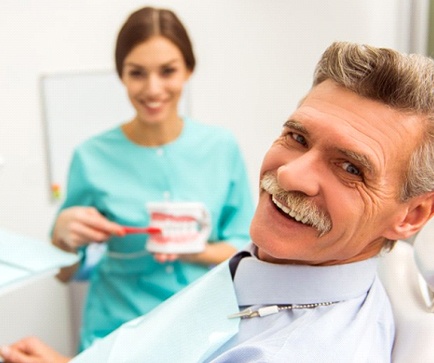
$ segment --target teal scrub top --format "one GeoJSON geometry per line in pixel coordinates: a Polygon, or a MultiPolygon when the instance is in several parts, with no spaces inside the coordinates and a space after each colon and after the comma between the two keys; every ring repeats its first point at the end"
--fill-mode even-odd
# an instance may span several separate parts
{"type": "MultiPolygon", "coordinates": [[[[158,147],[145,147],[132,143],[123,133],[120,126],[87,140],[75,150],[69,170],[67,197],[60,210],[73,206],[92,206],[109,219],[122,225],[137,226],[147,226],[150,220],[144,204],[153,201],[199,201],[205,204],[210,213],[212,229],[209,241],[225,241],[240,250],[249,240],[248,231],[254,208],[245,165],[238,145],[232,133],[221,127],[201,124],[189,118],[184,118],[184,126],[181,134],[175,141],[158,147]]],[[[80,350],[87,348],[94,340],[105,336],[125,322],[144,314],[207,272],[210,267],[178,261],[159,264],[145,248],[147,235],[128,235],[124,237],[112,237],[107,242],[107,250],[91,275],[89,288],[84,310],[81,332],[80,350]]]]}

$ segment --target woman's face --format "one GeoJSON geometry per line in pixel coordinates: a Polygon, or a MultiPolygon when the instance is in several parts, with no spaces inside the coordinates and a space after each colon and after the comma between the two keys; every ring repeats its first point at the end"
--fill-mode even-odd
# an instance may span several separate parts
{"type": "Polygon", "coordinates": [[[137,113],[137,117],[140,122],[150,125],[152,125],[178,119],[178,103],[185,83],[188,79],[191,73],[187,68],[182,54],[180,50],[176,45],[166,38],[161,36],[154,36],[148,40],[134,47],[124,60],[123,65],[122,80],[127,90],[129,98],[137,113]]]}

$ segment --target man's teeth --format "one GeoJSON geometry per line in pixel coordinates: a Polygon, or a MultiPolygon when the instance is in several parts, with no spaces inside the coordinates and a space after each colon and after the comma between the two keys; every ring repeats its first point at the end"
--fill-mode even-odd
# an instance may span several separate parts
{"type": "Polygon", "coordinates": [[[292,213],[291,212],[287,207],[283,205],[277,200],[273,197],[272,198],[273,202],[283,211],[288,214],[292,213]]]}
{"type": "Polygon", "coordinates": [[[295,219],[295,220],[304,224],[305,224],[308,222],[308,218],[298,214],[295,211],[291,210],[287,207],[282,204],[276,199],[275,199],[273,195],[272,199],[273,201],[277,206],[280,209],[291,217],[295,219]]]}

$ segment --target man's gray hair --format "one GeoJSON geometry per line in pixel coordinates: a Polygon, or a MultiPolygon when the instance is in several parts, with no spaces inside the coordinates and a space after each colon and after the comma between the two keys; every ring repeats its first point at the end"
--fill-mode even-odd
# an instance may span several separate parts
{"type": "Polygon", "coordinates": [[[422,141],[412,155],[402,183],[399,199],[405,201],[411,198],[434,190],[434,62],[431,58],[417,54],[403,54],[391,49],[368,46],[345,42],[335,42],[324,52],[315,70],[313,86],[329,79],[358,94],[363,97],[384,103],[395,109],[414,115],[421,115],[425,130],[422,141]]]}

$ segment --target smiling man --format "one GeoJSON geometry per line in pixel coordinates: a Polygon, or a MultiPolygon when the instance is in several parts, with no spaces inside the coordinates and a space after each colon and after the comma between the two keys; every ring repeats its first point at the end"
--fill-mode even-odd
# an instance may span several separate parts
{"type": "Polygon", "coordinates": [[[250,230],[252,242],[250,255],[232,263],[237,300],[241,308],[249,308],[237,334],[212,355],[209,362],[390,362],[394,336],[393,317],[387,296],[377,276],[377,255],[393,247],[394,241],[408,238],[420,229],[433,214],[434,166],[433,139],[434,93],[434,65],[432,60],[421,56],[405,56],[391,50],[345,43],[335,43],[326,50],[316,68],[313,87],[282,127],[283,131],[265,155],[260,174],[260,197],[250,230]]]}
{"type": "MultiPolygon", "coordinates": [[[[434,213],[434,62],[427,57],[401,54],[392,50],[347,43],[334,43],[324,53],[316,68],[313,86],[283,126],[282,132],[265,156],[260,173],[260,198],[251,226],[252,245],[149,314],[125,325],[75,358],[74,362],[229,362],[390,362],[394,338],[393,316],[387,296],[377,275],[378,255],[393,248],[394,241],[407,238],[418,232],[434,213]]],[[[37,355],[39,342],[24,340],[9,348],[9,362],[26,362],[10,357],[22,354],[37,355]]]]}
{"type": "Polygon", "coordinates": [[[285,124],[282,134],[275,142],[265,157],[261,172],[261,192],[259,204],[251,228],[251,236],[258,249],[259,259],[277,263],[295,262],[311,265],[325,265],[344,264],[361,260],[377,255],[387,240],[406,238],[431,214],[431,199],[424,196],[405,203],[402,197],[412,153],[421,145],[426,134],[425,126],[428,122],[426,115],[408,114],[375,100],[361,96],[349,90],[330,78],[315,86],[285,124]]]}

